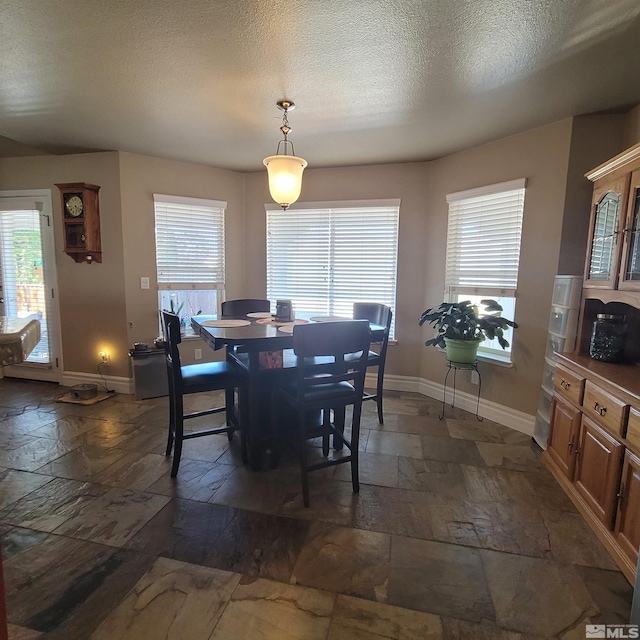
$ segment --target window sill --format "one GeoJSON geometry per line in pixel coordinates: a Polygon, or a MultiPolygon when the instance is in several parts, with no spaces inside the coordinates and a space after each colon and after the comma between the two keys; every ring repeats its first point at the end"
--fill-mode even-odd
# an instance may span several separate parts
{"type": "Polygon", "coordinates": [[[513,368],[514,364],[512,360],[509,359],[505,356],[491,355],[478,353],[477,358],[478,362],[484,362],[507,368],[513,368]]]}

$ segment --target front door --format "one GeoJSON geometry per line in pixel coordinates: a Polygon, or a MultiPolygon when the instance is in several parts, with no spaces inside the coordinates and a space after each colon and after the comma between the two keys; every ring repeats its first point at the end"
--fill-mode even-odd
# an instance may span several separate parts
{"type": "Polygon", "coordinates": [[[52,219],[51,194],[49,189],[25,192],[0,192],[0,316],[39,319],[41,326],[41,340],[23,363],[2,368],[3,376],[52,381],[59,381],[59,344],[58,317],[52,219]]]}

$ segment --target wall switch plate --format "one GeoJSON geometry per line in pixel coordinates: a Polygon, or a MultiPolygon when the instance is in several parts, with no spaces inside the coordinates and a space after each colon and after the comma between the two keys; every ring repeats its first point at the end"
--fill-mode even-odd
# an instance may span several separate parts
{"type": "Polygon", "coordinates": [[[201,360],[202,358],[202,350],[198,348],[199,349],[194,349],[194,359],[197,360],[201,360]]]}
{"type": "Polygon", "coordinates": [[[149,277],[141,277],[141,289],[149,289],[150,287],[150,282],[149,277]]]}
{"type": "Polygon", "coordinates": [[[479,373],[477,371],[473,370],[471,372],[471,380],[472,384],[477,385],[480,383],[479,373]]]}

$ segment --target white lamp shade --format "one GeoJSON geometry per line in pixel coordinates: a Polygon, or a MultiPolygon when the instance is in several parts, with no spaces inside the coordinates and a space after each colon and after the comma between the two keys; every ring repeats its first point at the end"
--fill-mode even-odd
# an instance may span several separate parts
{"type": "Polygon", "coordinates": [[[264,159],[263,163],[267,168],[270,194],[274,201],[281,205],[285,209],[299,198],[301,190],[302,176],[304,169],[307,165],[307,161],[299,157],[286,155],[274,155],[264,159]]]}

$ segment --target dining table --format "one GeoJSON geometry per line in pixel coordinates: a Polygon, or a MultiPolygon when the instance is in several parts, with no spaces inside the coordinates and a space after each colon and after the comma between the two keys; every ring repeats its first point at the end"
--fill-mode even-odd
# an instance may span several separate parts
{"type": "MultiPolygon", "coordinates": [[[[297,313],[295,321],[279,322],[270,313],[262,312],[238,316],[197,315],[190,318],[194,331],[215,351],[226,347],[226,358],[247,371],[246,398],[238,399],[244,408],[241,412],[242,426],[245,430],[248,464],[255,470],[261,469],[264,453],[269,454],[271,431],[270,397],[272,388],[295,375],[297,359],[293,351],[293,333],[296,324],[315,322],[330,322],[351,321],[353,318],[306,313],[297,313]]],[[[370,323],[372,343],[382,341],[386,327],[370,323]]],[[[292,422],[296,416],[290,416],[292,422]]]]}

